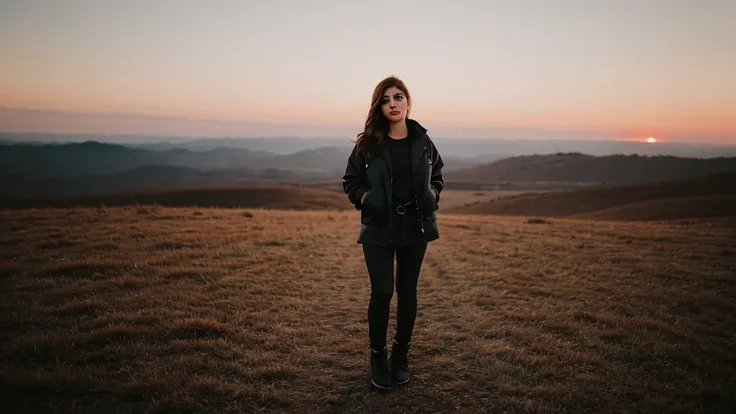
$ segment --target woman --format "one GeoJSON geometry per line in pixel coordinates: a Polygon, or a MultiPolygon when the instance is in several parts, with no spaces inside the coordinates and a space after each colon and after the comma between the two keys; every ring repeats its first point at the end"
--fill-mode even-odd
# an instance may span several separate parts
{"type": "Polygon", "coordinates": [[[387,77],[375,87],[364,131],[360,133],[348,161],[343,180],[343,189],[351,203],[361,212],[361,225],[357,241],[362,246],[371,286],[371,294],[368,308],[371,378],[373,385],[380,389],[390,389],[392,380],[398,384],[405,384],[409,379],[408,354],[417,311],[417,283],[428,242],[439,238],[436,214],[443,185],[442,169],[443,162],[426,129],[410,117],[411,97],[405,83],[395,77],[387,77]],[[394,257],[396,258],[397,328],[389,360],[386,338],[394,280],[394,257]]]}

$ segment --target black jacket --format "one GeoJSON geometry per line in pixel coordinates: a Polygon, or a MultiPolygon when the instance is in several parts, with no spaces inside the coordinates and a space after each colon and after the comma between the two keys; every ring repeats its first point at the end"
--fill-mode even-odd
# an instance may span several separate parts
{"type": "MultiPolygon", "coordinates": [[[[368,164],[355,145],[348,160],[343,179],[343,189],[351,203],[361,212],[361,225],[357,243],[392,245],[393,204],[391,158],[388,145],[382,145],[373,160],[368,164]],[[365,201],[361,204],[360,199],[366,193],[365,201]]],[[[411,160],[413,167],[414,194],[416,203],[407,208],[418,208],[421,232],[427,242],[439,239],[436,211],[439,207],[440,194],[443,188],[442,168],[444,164],[436,147],[427,134],[427,130],[414,120],[407,119],[407,127],[411,129],[409,136],[411,140],[411,160]]]]}

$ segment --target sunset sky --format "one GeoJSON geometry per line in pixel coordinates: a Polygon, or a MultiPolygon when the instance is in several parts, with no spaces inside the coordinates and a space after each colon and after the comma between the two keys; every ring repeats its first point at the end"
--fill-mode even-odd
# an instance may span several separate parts
{"type": "Polygon", "coordinates": [[[550,138],[575,134],[577,138],[642,139],[653,136],[665,141],[736,142],[736,0],[512,0],[288,1],[88,0],[0,0],[0,131],[84,132],[250,136],[297,134],[316,136],[354,135],[362,128],[374,85],[392,73],[406,80],[415,101],[412,116],[437,134],[482,137],[502,127],[510,138],[524,138],[525,129],[548,130],[550,138]]]}

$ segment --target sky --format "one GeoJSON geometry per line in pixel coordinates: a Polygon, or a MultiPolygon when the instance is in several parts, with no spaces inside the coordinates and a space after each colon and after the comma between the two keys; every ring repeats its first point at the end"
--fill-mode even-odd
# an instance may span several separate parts
{"type": "Polygon", "coordinates": [[[188,134],[219,136],[288,135],[322,136],[354,135],[362,130],[374,86],[386,76],[395,75],[406,81],[413,99],[412,117],[436,134],[447,136],[482,137],[502,133],[504,138],[522,139],[529,130],[544,131],[549,138],[573,136],[579,139],[642,139],[653,136],[662,141],[736,142],[736,0],[489,0],[301,1],[271,0],[246,1],[140,0],[0,0],[0,131],[188,134]]]}

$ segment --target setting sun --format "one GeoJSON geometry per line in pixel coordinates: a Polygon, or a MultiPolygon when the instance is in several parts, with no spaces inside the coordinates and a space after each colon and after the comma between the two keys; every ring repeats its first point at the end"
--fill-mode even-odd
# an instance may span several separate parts
{"type": "Polygon", "coordinates": [[[647,143],[655,143],[657,142],[655,138],[651,137],[650,136],[647,140],[647,143]]]}

